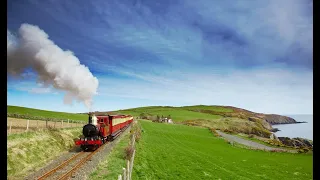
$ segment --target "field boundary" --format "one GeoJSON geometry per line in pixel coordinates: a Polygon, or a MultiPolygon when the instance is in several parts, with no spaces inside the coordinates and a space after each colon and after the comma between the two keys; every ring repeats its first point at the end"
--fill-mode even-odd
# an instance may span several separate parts
{"type": "Polygon", "coordinates": [[[55,121],[45,120],[36,120],[15,118],[7,117],[7,134],[24,133],[22,132],[36,131],[45,129],[60,128],[58,129],[67,128],[80,127],[87,123],[83,121],[77,121],[68,119],[66,120],[55,121]]]}
{"type": "MultiPolygon", "coordinates": [[[[7,117],[22,119],[38,120],[51,121],[59,121],[64,120],[66,119],[56,118],[52,118],[41,116],[36,116],[28,114],[12,113],[7,113],[7,117]]],[[[74,121],[78,121],[82,122],[85,120],[81,120],[71,119],[74,121]]]]}
{"type": "Polygon", "coordinates": [[[130,159],[131,160],[127,160],[126,168],[122,168],[123,172],[122,174],[118,175],[118,180],[131,180],[132,178],[132,171],[134,163],[135,151],[135,144],[136,138],[135,134],[133,134],[131,139],[131,143],[130,144],[129,149],[133,149],[132,155],[130,159]]]}

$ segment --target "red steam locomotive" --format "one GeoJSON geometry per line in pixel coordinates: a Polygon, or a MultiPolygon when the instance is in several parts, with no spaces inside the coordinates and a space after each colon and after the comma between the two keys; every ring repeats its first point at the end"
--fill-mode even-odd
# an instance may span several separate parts
{"type": "Polygon", "coordinates": [[[121,132],[125,130],[133,121],[133,117],[130,115],[100,115],[96,116],[93,114],[89,114],[89,123],[84,126],[83,127],[83,132],[82,130],[83,135],[80,139],[75,141],[75,144],[81,147],[84,151],[89,150],[94,150],[96,149],[108,141],[112,141],[113,140],[121,134],[121,132]]]}

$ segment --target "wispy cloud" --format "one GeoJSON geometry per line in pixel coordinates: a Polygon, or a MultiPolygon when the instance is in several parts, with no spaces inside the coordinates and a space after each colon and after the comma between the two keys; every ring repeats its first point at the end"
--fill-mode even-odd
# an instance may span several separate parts
{"type": "MultiPolygon", "coordinates": [[[[263,112],[277,112],[281,113],[300,112],[312,112],[313,27],[313,1],[294,0],[270,1],[219,1],[201,0],[197,1],[187,0],[168,1],[164,0],[157,2],[141,0],[109,1],[81,1],[77,4],[70,1],[27,1],[23,4],[16,2],[9,2],[8,19],[8,29],[16,29],[19,24],[27,22],[35,24],[42,28],[59,47],[72,50],[82,63],[88,67],[99,80],[99,89],[98,99],[103,99],[109,103],[120,103],[113,98],[119,98],[129,101],[136,101],[132,105],[143,106],[144,100],[174,104],[216,104],[233,105],[263,112]]],[[[101,100],[99,106],[105,106],[101,100]]],[[[129,102],[123,102],[124,107],[129,102]]]]}
{"type": "Polygon", "coordinates": [[[227,74],[190,74],[185,76],[185,79],[175,79],[176,75],[165,81],[158,81],[156,78],[151,81],[142,81],[134,82],[129,80],[109,79],[100,78],[103,85],[99,90],[99,96],[114,96],[123,98],[127,97],[132,98],[168,102],[168,104],[174,103],[187,104],[209,104],[232,105],[250,109],[258,112],[277,113],[287,112],[294,113],[294,111],[303,111],[306,113],[311,113],[313,108],[312,104],[313,94],[312,89],[313,85],[312,82],[313,74],[308,72],[300,74],[279,69],[264,69],[260,70],[231,72],[227,74]]]}
{"type": "Polygon", "coordinates": [[[27,92],[33,94],[59,94],[59,91],[58,91],[54,89],[50,86],[39,83],[37,83],[33,81],[11,81],[9,82],[8,83],[8,91],[14,90],[17,91],[27,92]]]}
{"type": "Polygon", "coordinates": [[[47,93],[51,93],[51,89],[47,88],[33,88],[29,91],[27,92],[29,92],[37,94],[47,93]]]}

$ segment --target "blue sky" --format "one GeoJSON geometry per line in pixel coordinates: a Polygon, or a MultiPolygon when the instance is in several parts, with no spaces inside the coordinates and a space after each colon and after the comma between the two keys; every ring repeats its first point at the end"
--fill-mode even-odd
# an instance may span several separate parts
{"type": "MultiPolygon", "coordinates": [[[[177,106],[203,104],[212,105],[229,105],[264,113],[291,114],[312,114],[313,110],[313,6],[312,1],[296,0],[245,1],[177,0],[173,1],[129,0],[63,1],[13,0],[8,2],[8,15],[7,28],[11,33],[16,34],[20,26],[25,23],[37,26],[48,34],[50,39],[63,50],[70,50],[91,72],[99,81],[98,94],[94,96],[92,110],[112,110],[151,105],[168,105],[177,106]]],[[[8,104],[59,111],[78,112],[89,111],[84,104],[76,101],[71,105],[64,104],[63,100],[65,92],[37,84],[37,74],[30,69],[24,79],[8,78],[8,104]]]]}

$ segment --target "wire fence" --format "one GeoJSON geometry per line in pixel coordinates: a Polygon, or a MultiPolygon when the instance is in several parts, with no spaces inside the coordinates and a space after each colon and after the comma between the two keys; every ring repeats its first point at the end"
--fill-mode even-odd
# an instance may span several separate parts
{"type": "Polygon", "coordinates": [[[8,116],[7,121],[7,134],[22,133],[22,132],[35,131],[44,129],[55,128],[66,128],[77,127],[81,127],[86,124],[88,123],[84,121],[68,120],[70,119],[64,120],[55,121],[45,120],[37,120],[23,119],[9,118],[8,116]]]}
{"type": "Polygon", "coordinates": [[[123,168],[123,173],[119,175],[118,176],[118,180],[129,180],[133,179],[131,178],[134,161],[135,153],[135,134],[133,134],[131,141],[131,147],[133,150],[132,156],[131,156],[130,160],[127,160],[127,163],[126,168],[123,168]]]}

